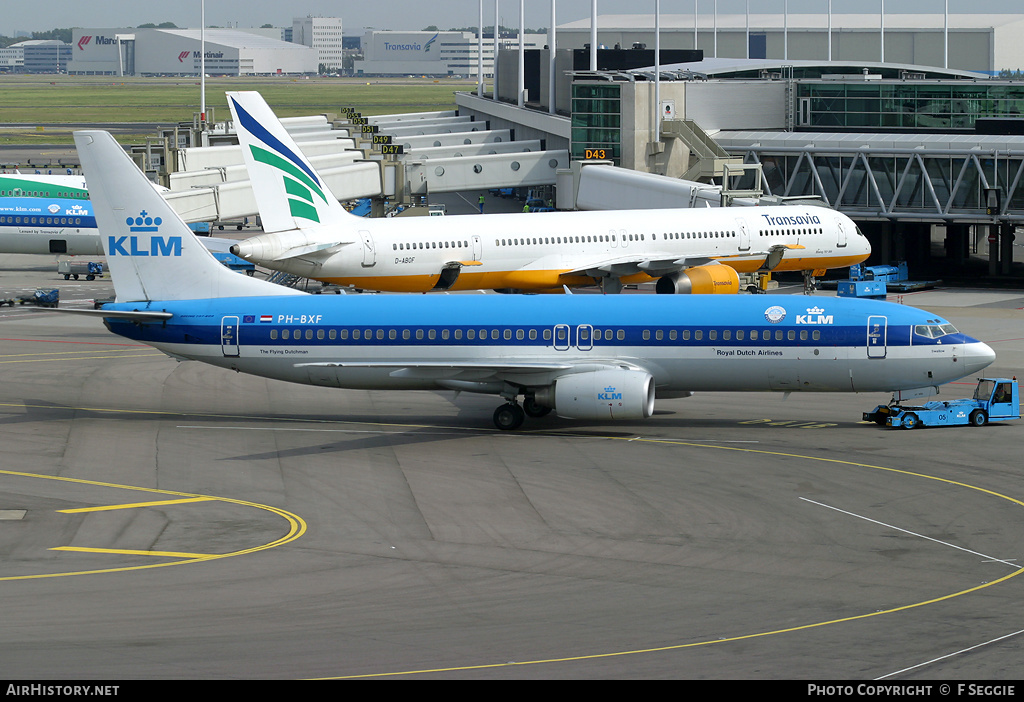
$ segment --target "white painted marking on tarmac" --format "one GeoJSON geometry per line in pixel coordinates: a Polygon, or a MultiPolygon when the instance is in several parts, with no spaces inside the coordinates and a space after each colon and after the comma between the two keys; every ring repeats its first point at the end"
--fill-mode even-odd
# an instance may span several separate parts
{"type": "Polygon", "coordinates": [[[662,442],[693,442],[708,443],[731,444],[753,444],[760,443],[759,440],[725,440],[714,438],[697,438],[677,439],[655,438],[647,438],[638,436],[627,440],[627,442],[639,441],[662,442]]]}
{"type": "Polygon", "coordinates": [[[987,561],[1001,563],[1015,569],[1019,568],[1020,566],[1007,560],[996,558],[992,556],[961,547],[954,544],[936,539],[892,525],[882,522],[835,507],[806,498],[801,497],[798,499],[826,508],[860,519],[927,540],[959,550],[981,557],[987,561]]]}
{"type": "Polygon", "coordinates": [[[1000,642],[1000,641],[1014,637],[1024,633],[1023,629],[1018,631],[951,653],[929,660],[901,670],[896,671],[873,679],[877,680],[881,680],[926,666],[936,663],[945,659],[960,655],[985,646],[1000,642]]]}
{"type": "MultiPolygon", "coordinates": [[[[393,434],[406,433],[408,429],[384,430],[363,430],[341,429],[295,428],[240,427],[236,426],[210,426],[188,425],[177,425],[176,428],[181,429],[230,431],[251,431],[268,432],[272,431],[283,432],[309,432],[332,433],[367,434],[393,434]]],[[[460,432],[426,432],[418,431],[418,434],[456,435],[460,432]]]]}

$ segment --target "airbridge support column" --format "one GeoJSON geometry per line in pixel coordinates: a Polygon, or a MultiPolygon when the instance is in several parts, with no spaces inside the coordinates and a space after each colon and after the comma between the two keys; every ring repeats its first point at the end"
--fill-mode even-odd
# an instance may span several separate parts
{"type": "Polygon", "coordinates": [[[988,234],[988,251],[989,255],[988,266],[988,276],[994,276],[998,275],[998,270],[999,248],[998,241],[999,225],[996,223],[987,224],[988,234]]]}
{"type": "MultiPolygon", "coordinates": [[[[930,266],[929,262],[932,257],[932,232],[936,226],[929,222],[920,222],[913,236],[907,239],[903,252],[898,261],[920,261],[930,266]]],[[[965,230],[964,235],[965,251],[967,251],[967,233],[965,230]]]]}
{"type": "Polygon", "coordinates": [[[872,253],[865,265],[877,265],[888,264],[892,262],[893,246],[892,237],[893,239],[892,223],[888,221],[861,221],[856,224],[870,241],[872,253]]]}
{"type": "Polygon", "coordinates": [[[907,261],[909,266],[915,264],[920,272],[922,267],[930,268],[932,255],[931,245],[933,224],[925,222],[905,223],[901,236],[897,240],[897,246],[894,261],[907,261]]]}
{"type": "Polygon", "coordinates": [[[948,223],[946,226],[946,234],[944,242],[945,255],[950,264],[958,268],[963,266],[966,262],[968,258],[970,248],[969,225],[948,223]]]}
{"type": "Polygon", "coordinates": [[[1015,238],[1015,226],[1011,223],[1003,223],[1001,228],[1000,245],[1000,275],[1011,275],[1013,260],[1013,245],[1015,238]]]}

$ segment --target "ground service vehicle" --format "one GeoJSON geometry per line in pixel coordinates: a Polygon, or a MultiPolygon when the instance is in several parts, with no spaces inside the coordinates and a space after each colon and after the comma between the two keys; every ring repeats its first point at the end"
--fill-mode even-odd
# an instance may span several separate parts
{"type": "Polygon", "coordinates": [[[983,378],[979,380],[973,397],[949,401],[932,401],[920,406],[903,406],[898,404],[880,405],[872,411],[863,414],[863,419],[880,425],[910,429],[920,426],[948,426],[963,425],[982,426],[991,421],[1016,420],[1020,418],[1019,392],[1017,378],[983,378]]]}

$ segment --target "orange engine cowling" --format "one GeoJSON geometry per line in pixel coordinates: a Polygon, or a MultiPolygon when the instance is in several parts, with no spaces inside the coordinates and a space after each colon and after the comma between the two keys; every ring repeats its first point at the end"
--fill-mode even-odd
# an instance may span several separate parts
{"type": "Polygon", "coordinates": [[[729,266],[720,264],[712,264],[689,268],[683,271],[669,274],[659,278],[656,284],[656,293],[661,294],[735,294],[739,292],[739,277],[735,269],[729,266]]]}

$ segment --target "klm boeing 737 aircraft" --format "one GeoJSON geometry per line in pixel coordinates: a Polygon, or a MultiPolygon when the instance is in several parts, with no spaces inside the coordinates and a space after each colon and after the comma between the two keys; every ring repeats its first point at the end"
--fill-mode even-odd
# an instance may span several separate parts
{"type": "Polygon", "coordinates": [[[267,267],[326,282],[374,290],[410,292],[483,289],[524,290],[561,290],[562,286],[600,285],[605,292],[618,292],[623,284],[657,281],[658,293],[737,293],[739,286],[738,272],[801,271],[847,267],[868,259],[871,246],[852,220],[840,212],[820,207],[772,207],[561,212],[540,215],[498,214],[471,217],[362,219],[345,212],[258,92],[228,92],[228,97],[265,233],[234,245],[230,252],[267,267]]]}
{"type": "Polygon", "coordinates": [[[722,296],[702,298],[648,295],[483,296],[479,295],[311,295],[231,272],[216,262],[108,133],[80,130],[74,137],[90,186],[117,299],[97,311],[111,332],[151,345],[176,358],[193,359],[232,370],[299,383],[345,388],[392,390],[453,390],[492,394],[506,399],[493,415],[499,429],[517,429],[527,414],[537,418],[553,410],[558,416],[590,420],[641,419],[652,415],[656,397],[684,397],[695,391],[890,391],[933,387],[977,372],[995,360],[993,350],[931,313],[885,302],[793,296],[722,296]]]}

